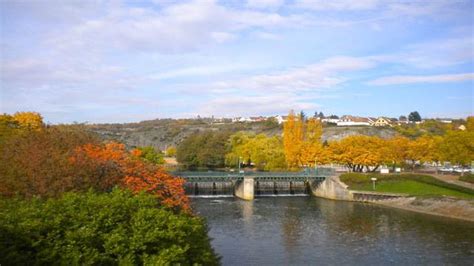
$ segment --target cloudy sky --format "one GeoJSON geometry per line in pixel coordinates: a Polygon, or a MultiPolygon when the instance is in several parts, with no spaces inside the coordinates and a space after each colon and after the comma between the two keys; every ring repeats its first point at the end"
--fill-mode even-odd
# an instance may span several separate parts
{"type": "Polygon", "coordinates": [[[247,0],[207,1],[143,0],[131,2],[91,0],[1,0],[0,4],[1,20],[0,53],[0,112],[40,111],[47,121],[54,123],[76,122],[124,122],[167,117],[217,116],[222,117],[285,114],[291,109],[304,111],[309,114],[319,111],[329,114],[379,115],[398,116],[417,109],[423,117],[463,117],[474,113],[474,1],[440,0],[417,0],[413,1],[391,0],[247,0]]]}

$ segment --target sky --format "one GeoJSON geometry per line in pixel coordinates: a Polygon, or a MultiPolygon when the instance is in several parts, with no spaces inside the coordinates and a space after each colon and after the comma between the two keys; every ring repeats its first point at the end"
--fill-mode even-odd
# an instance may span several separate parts
{"type": "Polygon", "coordinates": [[[155,118],[228,117],[288,114],[289,110],[302,111],[310,115],[317,111],[325,114],[397,117],[416,110],[424,117],[465,117],[474,113],[474,1],[442,0],[403,1],[399,0],[253,0],[203,1],[145,0],[128,1],[74,0],[1,0],[0,8],[0,112],[34,111],[42,113],[45,121],[52,123],[86,122],[90,123],[135,122],[155,118]]]}

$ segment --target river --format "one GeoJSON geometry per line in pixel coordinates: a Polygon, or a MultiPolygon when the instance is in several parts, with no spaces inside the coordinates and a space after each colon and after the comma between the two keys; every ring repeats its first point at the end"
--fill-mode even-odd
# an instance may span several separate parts
{"type": "Polygon", "coordinates": [[[250,202],[232,198],[192,198],[193,209],[199,214],[207,219],[213,246],[220,256],[223,265],[421,265],[474,265],[474,223],[427,215],[370,204],[327,200],[313,197],[263,197],[250,202]]]}

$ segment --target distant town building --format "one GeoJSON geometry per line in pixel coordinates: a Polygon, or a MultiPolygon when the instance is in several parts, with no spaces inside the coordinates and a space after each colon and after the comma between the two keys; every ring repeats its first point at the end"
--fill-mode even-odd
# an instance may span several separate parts
{"type": "Polygon", "coordinates": [[[392,126],[392,121],[388,118],[384,117],[380,117],[374,122],[373,122],[372,126],[380,127],[391,126],[392,126]]]}
{"type": "Polygon", "coordinates": [[[284,116],[278,115],[276,117],[275,115],[276,122],[277,120],[278,124],[281,124],[287,121],[288,116],[284,116]]]}
{"type": "Polygon", "coordinates": [[[371,125],[374,121],[373,119],[364,117],[360,117],[348,115],[345,115],[341,117],[341,119],[337,122],[337,126],[371,126],[371,125]]]}
{"type": "Polygon", "coordinates": [[[340,120],[339,118],[335,119],[337,118],[324,118],[320,120],[322,121],[320,122],[329,123],[337,124],[340,120]]]}

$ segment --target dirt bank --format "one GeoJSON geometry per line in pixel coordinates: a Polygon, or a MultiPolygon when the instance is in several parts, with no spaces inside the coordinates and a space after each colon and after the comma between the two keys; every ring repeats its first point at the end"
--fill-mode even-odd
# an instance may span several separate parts
{"type": "Polygon", "coordinates": [[[434,215],[454,218],[474,222],[474,201],[461,199],[442,197],[444,198],[426,198],[406,197],[408,198],[403,198],[388,200],[374,202],[374,203],[396,208],[434,215]]]}

